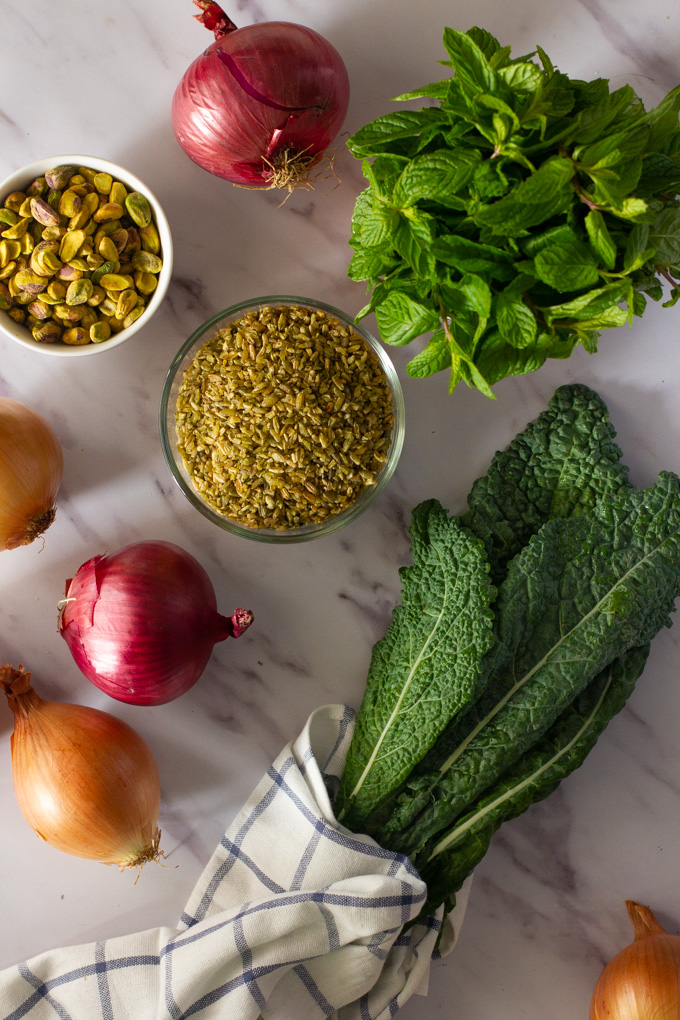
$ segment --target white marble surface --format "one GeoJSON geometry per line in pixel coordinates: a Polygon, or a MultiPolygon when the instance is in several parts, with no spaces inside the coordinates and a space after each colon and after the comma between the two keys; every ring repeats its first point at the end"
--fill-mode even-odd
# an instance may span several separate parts
{"type": "MultiPolygon", "coordinates": [[[[206,316],[243,298],[278,292],[314,296],[354,313],[364,302],[363,287],[346,280],[348,222],[361,179],[359,166],[343,151],[336,160],[340,186],[295,195],[280,209],[276,194],[242,191],[204,173],[186,158],[174,140],[169,118],[171,95],[185,67],[210,42],[189,0],[70,1],[66,3],[4,1],[0,6],[3,44],[0,65],[0,177],[45,154],[73,151],[99,155],[129,167],[157,193],[170,220],[175,246],[175,276],[159,314],[130,342],[99,356],[69,360],[44,357],[0,337],[0,392],[40,409],[52,422],[64,446],[66,467],[57,520],[43,542],[0,556],[0,661],[27,663],[43,695],[102,707],[125,718],[145,736],[157,756],[164,786],[160,824],[171,870],[147,867],[140,878],[65,855],[39,842],[18,813],[10,775],[10,711],[0,703],[0,967],[47,949],[174,922],[226,824],[269,762],[316,706],[332,700],[359,704],[372,644],[383,633],[399,590],[397,567],[407,560],[409,509],[433,496],[458,512],[473,479],[485,470],[492,454],[543,408],[557,384],[577,379],[595,387],[607,401],[635,484],[649,484],[660,469],[680,470],[680,311],[653,307],[632,327],[609,332],[595,357],[584,353],[498,386],[495,404],[463,388],[449,398],[444,377],[411,382],[403,369],[413,350],[392,352],[406,391],[407,437],[399,470],[378,503],[352,527],[320,541],[277,549],[225,535],[198,516],[173,483],[162,458],[155,421],[165,369],[182,341],[206,316]],[[89,556],[144,538],[168,538],[194,553],[212,576],[223,612],[247,604],[257,622],[240,641],[219,646],[196,688],[170,705],[147,710],[110,701],[81,677],[56,629],[56,606],[65,580],[89,556]]],[[[649,902],[673,931],[680,932],[680,887],[677,881],[680,834],[680,624],[656,638],[646,672],[628,706],[611,724],[584,766],[550,798],[500,830],[477,873],[461,938],[453,955],[433,968],[429,995],[404,1007],[403,1020],[571,1019],[586,1016],[590,994],[603,962],[630,939],[623,898],[649,902]]],[[[388,97],[438,77],[442,28],[481,24],[522,54],[538,43],[571,76],[629,82],[652,104],[680,79],[680,8],[677,0],[523,0],[408,3],[404,0],[238,0],[228,12],[238,24],[279,18],[304,23],[327,35],[345,57],[352,86],[348,131],[389,109],[388,97]]]]}

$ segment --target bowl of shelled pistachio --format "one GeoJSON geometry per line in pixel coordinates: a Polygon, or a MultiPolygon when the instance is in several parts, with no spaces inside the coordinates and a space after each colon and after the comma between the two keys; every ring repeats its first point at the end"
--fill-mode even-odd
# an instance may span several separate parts
{"type": "Polygon", "coordinates": [[[160,408],[160,432],[164,454],[172,475],[189,502],[214,524],[231,533],[266,543],[299,542],[329,534],[353,521],[375,501],[390,480],[400,456],[404,434],[404,401],[396,369],[378,341],[362,326],[333,306],[304,297],[270,296],[239,303],[211,317],[194,331],[175,356],[165,379],[160,408]]]}
{"type": "Polygon", "coordinates": [[[0,329],[16,343],[43,353],[69,357],[93,354],[120,345],[147,324],[164,299],[172,273],[172,241],[168,221],[158,200],[144,183],[126,169],[110,161],[87,155],[68,154],[44,158],[17,170],[0,183],[0,329]]]}

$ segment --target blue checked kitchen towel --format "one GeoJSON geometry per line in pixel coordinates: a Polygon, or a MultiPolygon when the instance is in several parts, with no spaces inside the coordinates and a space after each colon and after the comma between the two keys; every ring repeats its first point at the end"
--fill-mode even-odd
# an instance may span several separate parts
{"type": "Polygon", "coordinates": [[[446,918],[438,950],[434,948],[442,923],[442,911],[402,933],[403,924],[418,914],[425,897],[425,886],[406,858],[382,849],[368,836],[352,834],[335,820],[328,789],[342,772],[355,718],[350,708],[332,704],[313,712],[299,737],[282,750],[224,836],[198,882],[176,929],[159,928],[76,947],[52,950],[0,973],[0,1015],[3,1020],[219,1020],[387,1020],[415,993],[426,993],[431,958],[451,951],[465,908],[465,889],[454,912],[446,918]]]}

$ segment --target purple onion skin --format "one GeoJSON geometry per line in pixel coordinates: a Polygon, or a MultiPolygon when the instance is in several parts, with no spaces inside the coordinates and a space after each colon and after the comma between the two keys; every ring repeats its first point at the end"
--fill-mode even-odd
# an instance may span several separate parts
{"type": "Polygon", "coordinates": [[[283,149],[320,158],[341,130],[349,104],[349,77],[340,53],[321,35],[308,27],[286,22],[267,22],[232,30],[211,44],[189,67],[175,91],[172,104],[173,127],[180,146],[193,161],[211,173],[242,186],[267,187],[269,165],[283,149]]]}
{"type": "Polygon", "coordinates": [[[154,540],[130,544],[110,556],[96,556],[83,564],[67,584],[59,628],[80,670],[96,686],[116,700],[138,705],[157,705],[167,703],[189,690],[201,676],[210,658],[214,644],[232,636],[238,637],[253,621],[250,611],[238,609],[230,619],[218,613],[213,583],[196,559],[176,544],[154,540]]]}

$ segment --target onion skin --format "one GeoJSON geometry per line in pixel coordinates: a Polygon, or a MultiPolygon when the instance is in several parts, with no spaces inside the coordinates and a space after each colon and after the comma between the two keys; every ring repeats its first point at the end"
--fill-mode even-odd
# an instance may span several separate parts
{"type": "Polygon", "coordinates": [[[172,104],[172,123],[178,142],[190,159],[209,172],[240,186],[263,188],[272,187],[272,169],[283,154],[304,154],[315,165],[340,131],[348,109],[349,81],[345,65],[336,49],[323,36],[308,27],[286,22],[267,22],[236,29],[227,18],[227,26],[216,31],[219,37],[191,64],[176,89],[172,104]]]}
{"type": "Polygon", "coordinates": [[[590,1020],[677,1020],[680,1016],[680,937],[669,934],[657,921],[650,909],[627,899],[626,906],[635,930],[635,941],[619,952],[605,967],[596,985],[590,1007],[590,1020]]]}
{"type": "Polygon", "coordinates": [[[14,787],[20,809],[31,828],[49,845],[72,855],[128,869],[162,856],[157,822],[160,804],[160,782],[157,764],[149,747],[131,727],[108,713],[88,707],[42,700],[30,685],[30,673],[0,665],[0,688],[4,690],[16,721],[10,744],[14,787]]]}
{"type": "Polygon", "coordinates": [[[58,626],[80,670],[94,684],[114,699],[137,705],[164,705],[189,690],[201,676],[210,658],[214,644],[231,636],[238,637],[252,623],[252,612],[238,609],[230,619],[218,613],[214,588],[202,565],[181,547],[168,542],[153,540],[130,544],[109,556],[96,556],[84,563],[67,583],[58,626]]]}
{"type": "Polygon", "coordinates": [[[0,550],[13,549],[29,544],[46,530],[54,520],[55,512],[54,503],[63,477],[63,453],[59,440],[49,423],[33,410],[10,398],[0,397],[0,550]]]}

